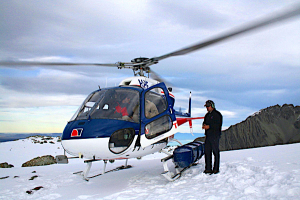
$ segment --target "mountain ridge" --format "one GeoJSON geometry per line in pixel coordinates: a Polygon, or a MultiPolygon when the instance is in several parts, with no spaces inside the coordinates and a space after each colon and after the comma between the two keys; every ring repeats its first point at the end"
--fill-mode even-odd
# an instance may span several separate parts
{"type": "Polygon", "coordinates": [[[0,133],[0,143],[3,142],[7,142],[21,139],[25,139],[25,138],[38,135],[42,136],[59,137],[61,136],[61,133],[0,133]]]}
{"type": "Polygon", "coordinates": [[[291,104],[285,104],[281,106],[277,104],[273,106],[268,107],[257,112],[247,118],[243,121],[237,124],[231,126],[226,130],[222,131],[222,135],[220,141],[220,151],[229,150],[245,149],[249,148],[269,146],[283,144],[287,144],[296,143],[300,142],[300,106],[295,106],[291,104]]]}

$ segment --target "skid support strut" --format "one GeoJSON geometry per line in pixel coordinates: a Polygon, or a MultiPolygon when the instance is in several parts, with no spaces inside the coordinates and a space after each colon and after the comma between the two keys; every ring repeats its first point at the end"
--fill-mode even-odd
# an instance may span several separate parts
{"type": "Polygon", "coordinates": [[[99,161],[101,160],[92,159],[94,160],[89,160],[83,161],[87,164],[84,170],[84,171],[75,172],[72,174],[78,174],[82,175],[84,180],[89,181],[89,179],[97,177],[109,172],[117,171],[130,168],[133,166],[129,165],[128,164],[128,159],[126,159],[125,164],[125,165],[120,166],[116,168],[106,171],[107,160],[102,160],[104,161],[104,165],[102,173],[91,176],[88,176],[89,173],[92,165],[92,162],[99,161]]]}
{"type": "Polygon", "coordinates": [[[103,160],[104,162],[103,173],[101,174],[104,174],[106,169],[107,161],[108,160],[103,160]]]}
{"type": "Polygon", "coordinates": [[[92,162],[88,162],[85,169],[84,168],[83,174],[82,172],[83,178],[84,180],[88,180],[87,176],[88,176],[90,170],[92,165],[92,162]]]}
{"type": "MultiPolygon", "coordinates": [[[[88,181],[90,177],[88,177],[88,175],[92,166],[92,162],[99,161],[101,160],[95,159],[91,160],[85,160],[84,162],[87,164],[84,170],[84,171],[77,172],[73,173],[76,174],[80,173],[83,177],[84,180],[88,181]]],[[[103,174],[105,173],[105,169],[107,161],[105,159],[104,161],[104,165],[103,174]]]]}
{"type": "Polygon", "coordinates": [[[175,168],[176,173],[175,176],[173,172],[170,172],[169,167],[168,169],[167,161],[173,158],[173,155],[170,155],[165,158],[161,159],[162,164],[163,162],[164,171],[161,175],[165,177],[167,180],[172,181],[176,180],[176,179],[180,178],[181,174],[180,170],[177,169],[179,168],[175,168]]]}

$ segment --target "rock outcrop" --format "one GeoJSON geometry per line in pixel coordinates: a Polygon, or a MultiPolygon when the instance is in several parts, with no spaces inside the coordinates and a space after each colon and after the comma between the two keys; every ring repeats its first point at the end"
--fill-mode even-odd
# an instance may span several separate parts
{"type": "Polygon", "coordinates": [[[50,155],[44,155],[46,156],[38,157],[37,157],[26,162],[22,164],[22,167],[39,166],[49,165],[57,163],[56,162],[56,161],[54,157],[50,155]]]}
{"type": "Polygon", "coordinates": [[[295,143],[300,142],[300,106],[294,106],[290,104],[285,104],[282,106],[276,105],[263,109],[251,116],[250,116],[244,121],[235,125],[231,126],[226,130],[222,131],[222,135],[220,141],[220,150],[231,150],[244,149],[248,148],[269,146],[273,145],[295,143]]]}
{"type": "Polygon", "coordinates": [[[2,163],[0,163],[0,168],[11,168],[15,166],[11,164],[9,164],[6,162],[2,163]]]}

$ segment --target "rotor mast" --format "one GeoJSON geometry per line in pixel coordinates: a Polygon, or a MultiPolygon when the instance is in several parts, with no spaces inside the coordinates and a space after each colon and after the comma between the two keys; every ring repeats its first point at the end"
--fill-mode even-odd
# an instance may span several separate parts
{"type": "Polygon", "coordinates": [[[134,72],[134,76],[145,76],[144,72],[148,73],[149,75],[150,71],[150,67],[149,66],[157,63],[150,62],[149,63],[150,59],[145,57],[139,57],[141,58],[136,58],[132,60],[131,59],[133,74],[134,72]]]}

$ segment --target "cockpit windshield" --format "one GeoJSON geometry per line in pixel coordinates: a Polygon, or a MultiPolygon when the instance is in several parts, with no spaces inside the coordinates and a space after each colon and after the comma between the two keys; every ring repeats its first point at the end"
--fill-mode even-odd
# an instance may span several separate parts
{"type": "Polygon", "coordinates": [[[105,90],[97,91],[89,95],[80,108],[75,114],[70,121],[76,120],[91,119],[113,119],[124,120],[139,123],[140,115],[139,92],[135,90],[127,88],[116,88],[110,89],[105,90]]]}

